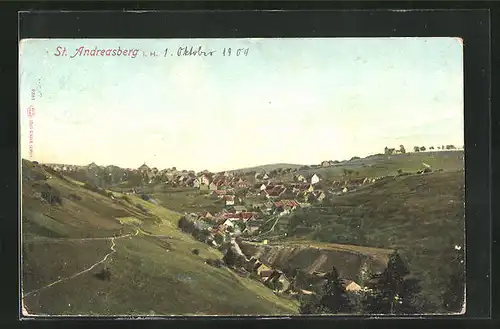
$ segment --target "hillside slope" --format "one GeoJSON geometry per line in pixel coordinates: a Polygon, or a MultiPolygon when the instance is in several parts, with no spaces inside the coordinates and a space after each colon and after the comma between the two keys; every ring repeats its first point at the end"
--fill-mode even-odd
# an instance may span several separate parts
{"type": "Polygon", "coordinates": [[[454,151],[422,152],[391,155],[386,155],[382,154],[369,156],[365,158],[344,161],[329,167],[324,167],[304,169],[299,170],[299,173],[307,175],[316,173],[325,178],[334,179],[339,179],[344,177],[344,170],[352,170],[354,177],[373,177],[391,175],[396,175],[400,169],[404,172],[415,172],[425,168],[423,162],[429,165],[435,170],[442,169],[445,171],[456,171],[464,168],[464,152],[460,150],[454,151]]]}
{"type": "Polygon", "coordinates": [[[239,173],[258,172],[267,172],[278,169],[286,169],[290,168],[293,169],[297,169],[303,166],[304,165],[296,164],[279,163],[275,164],[271,164],[263,165],[252,167],[231,170],[228,172],[235,173],[239,173]]]}
{"type": "Polygon", "coordinates": [[[442,303],[441,298],[454,271],[464,271],[452,263],[456,254],[455,246],[465,246],[465,204],[464,183],[465,179],[463,170],[452,172],[436,172],[427,174],[387,178],[353,192],[334,198],[328,206],[298,211],[289,221],[287,229],[288,238],[279,242],[292,244],[297,243],[313,245],[319,241],[331,243],[351,244],[378,248],[397,249],[408,261],[411,272],[421,280],[426,297],[438,306],[442,303]]]}
{"type": "Polygon", "coordinates": [[[223,258],[220,252],[179,231],[177,225],[179,214],[131,195],[126,196],[106,191],[91,191],[82,184],[48,172],[42,166],[23,160],[22,168],[22,283],[24,308],[32,315],[200,315],[297,314],[297,303],[275,295],[261,283],[239,276],[225,268],[218,268],[207,265],[205,259],[223,258]],[[109,281],[100,276],[105,266],[110,272],[109,281]],[[192,253],[194,248],[199,249],[199,256],[192,253]]]}

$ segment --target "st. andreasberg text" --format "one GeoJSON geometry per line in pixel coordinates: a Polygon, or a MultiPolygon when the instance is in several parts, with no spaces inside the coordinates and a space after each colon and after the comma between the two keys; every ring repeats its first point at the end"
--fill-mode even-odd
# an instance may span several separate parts
{"type": "MultiPolygon", "coordinates": [[[[92,48],[87,48],[83,46],[75,49],[75,53],[70,56],[71,59],[77,56],[116,56],[136,58],[137,54],[139,53],[139,49],[125,49],[120,47],[116,48],[110,48],[100,49],[96,47],[92,48]]],[[[67,49],[60,46],[56,48],[55,56],[67,56],[67,49]]]]}

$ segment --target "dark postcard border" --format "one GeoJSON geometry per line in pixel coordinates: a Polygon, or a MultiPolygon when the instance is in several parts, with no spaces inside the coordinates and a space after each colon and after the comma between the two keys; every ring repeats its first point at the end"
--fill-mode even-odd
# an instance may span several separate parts
{"type": "MultiPolygon", "coordinates": [[[[68,12],[22,13],[20,22],[21,38],[49,37],[54,38],[144,38],[283,37],[316,37],[447,36],[458,36],[464,38],[465,80],[466,189],[467,219],[467,270],[468,287],[467,316],[489,317],[490,311],[490,176],[490,120],[489,103],[490,91],[489,12],[482,10],[441,11],[401,12],[377,11],[337,12],[320,11],[310,12],[220,12],[120,13],[112,12],[96,13],[68,12]]],[[[3,245],[4,249],[14,252],[14,238],[17,234],[17,209],[8,216],[10,231],[6,235],[12,243],[3,245]]],[[[18,298],[18,288],[10,283],[7,287],[18,298]]],[[[106,321],[106,325],[124,325],[121,321],[106,321]]],[[[12,197],[14,190],[10,188],[10,200],[12,205],[18,202],[12,197]]],[[[353,326],[367,325],[367,322],[352,321],[353,326]]],[[[17,186],[17,175],[15,180],[9,180],[10,187],[17,186]]],[[[296,321],[303,324],[314,319],[309,318],[296,321]]],[[[318,319],[313,325],[333,320],[318,319]]],[[[17,268],[17,256],[10,268],[17,268]]],[[[63,326],[76,324],[61,320],[63,326]]],[[[44,321],[43,325],[54,325],[53,321],[44,321]]],[[[17,161],[11,161],[17,174],[17,161]]],[[[9,148],[9,153],[14,160],[14,150],[9,148]]],[[[408,320],[404,325],[410,325],[416,321],[408,320]]],[[[17,145],[17,135],[13,142],[17,145]]],[[[177,321],[174,326],[181,324],[177,321]]]]}

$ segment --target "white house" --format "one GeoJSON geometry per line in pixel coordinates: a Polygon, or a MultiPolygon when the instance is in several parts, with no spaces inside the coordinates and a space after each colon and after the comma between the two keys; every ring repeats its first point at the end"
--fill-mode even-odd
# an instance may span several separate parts
{"type": "Polygon", "coordinates": [[[319,176],[316,174],[314,174],[311,178],[311,184],[313,185],[319,182],[320,180],[319,176]]]}
{"type": "Polygon", "coordinates": [[[265,191],[267,187],[265,184],[262,184],[260,187],[260,191],[265,191]]]}

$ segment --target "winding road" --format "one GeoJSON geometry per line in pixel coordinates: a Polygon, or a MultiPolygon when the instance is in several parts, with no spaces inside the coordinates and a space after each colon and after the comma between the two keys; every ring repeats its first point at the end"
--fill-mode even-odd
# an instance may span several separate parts
{"type": "Polygon", "coordinates": [[[80,241],[97,240],[111,240],[110,252],[104,256],[104,258],[85,269],[70,276],[62,278],[35,290],[31,291],[27,293],[22,296],[23,299],[27,297],[50,287],[62,282],[70,280],[75,278],[85,273],[90,271],[98,265],[104,263],[110,256],[116,252],[115,247],[116,243],[115,242],[116,240],[132,236],[136,236],[140,233],[138,228],[135,233],[136,234],[131,234],[131,233],[115,237],[97,238],[84,238],[78,239],[74,238],[66,239],[52,239],[58,241],[63,240],[68,241],[72,241],[76,240],[80,241]]]}

